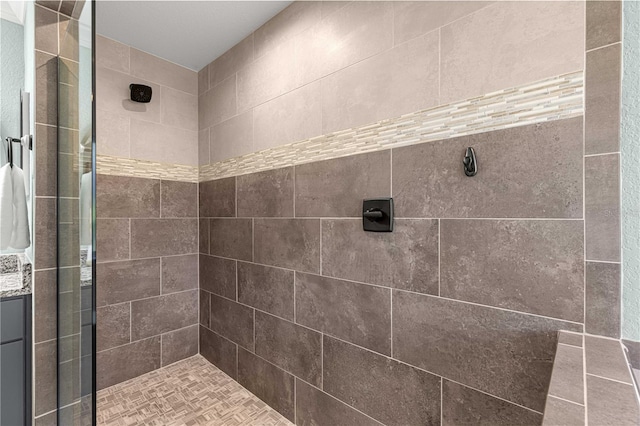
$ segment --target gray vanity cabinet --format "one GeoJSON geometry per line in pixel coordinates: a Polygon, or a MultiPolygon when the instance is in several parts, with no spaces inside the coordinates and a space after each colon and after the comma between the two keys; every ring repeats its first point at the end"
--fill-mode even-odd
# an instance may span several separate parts
{"type": "Polygon", "coordinates": [[[31,325],[30,321],[31,313],[31,295],[18,296],[0,299],[0,426],[18,426],[30,424],[31,410],[30,384],[31,348],[31,325]]]}

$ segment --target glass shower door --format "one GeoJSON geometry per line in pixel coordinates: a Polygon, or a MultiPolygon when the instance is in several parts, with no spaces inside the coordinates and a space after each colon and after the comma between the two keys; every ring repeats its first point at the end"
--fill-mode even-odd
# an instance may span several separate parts
{"type": "Polygon", "coordinates": [[[93,218],[95,169],[94,153],[95,141],[94,135],[92,94],[93,90],[93,4],[89,1],[77,1],[72,17],[62,19],[59,24],[60,38],[58,68],[58,179],[57,183],[58,285],[58,425],[95,425],[95,320],[94,239],[95,231],[93,218]]]}

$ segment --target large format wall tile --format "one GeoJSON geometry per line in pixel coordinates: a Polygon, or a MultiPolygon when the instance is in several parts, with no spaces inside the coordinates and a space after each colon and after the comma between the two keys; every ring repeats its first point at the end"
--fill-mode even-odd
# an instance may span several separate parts
{"type": "Polygon", "coordinates": [[[38,96],[35,106],[35,121],[40,124],[57,125],[57,110],[58,100],[57,96],[58,78],[58,61],[57,57],[39,51],[35,51],[35,70],[36,78],[35,83],[36,85],[35,90],[38,96]]]}
{"type": "MultiPolygon", "coordinates": [[[[127,116],[96,107],[96,121],[95,125],[96,133],[96,145],[97,155],[103,155],[118,156],[128,158],[130,157],[130,121],[127,116]]],[[[95,55],[99,58],[99,53],[95,55]]]]}
{"type": "Polygon", "coordinates": [[[584,2],[497,2],[492,5],[442,28],[441,33],[441,104],[482,95],[494,91],[582,69],[584,54],[584,2]]]}
{"type": "Polygon", "coordinates": [[[131,75],[135,76],[195,95],[197,95],[197,79],[196,72],[162,59],[158,57],[131,47],[130,67],[131,75]]]}
{"type": "Polygon", "coordinates": [[[161,122],[166,125],[193,131],[199,130],[198,125],[198,98],[194,95],[166,87],[161,87],[161,101],[162,105],[161,114],[161,122]]]}
{"type": "Polygon", "coordinates": [[[161,259],[162,267],[161,274],[161,293],[165,294],[195,289],[198,288],[198,254],[191,254],[189,255],[175,256],[165,257],[161,259]]]}
{"type": "Polygon", "coordinates": [[[619,154],[585,157],[585,232],[586,260],[592,260],[611,261],[616,262],[620,261],[620,210],[619,154]]]}
{"type": "Polygon", "coordinates": [[[323,390],[374,418],[388,425],[426,424],[438,424],[440,417],[440,378],[436,376],[390,359],[324,335],[323,350],[323,390]]]}
{"type": "Polygon", "coordinates": [[[161,366],[161,340],[159,335],[151,338],[135,342],[122,346],[97,353],[97,369],[96,373],[97,381],[97,389],[100,390],[118,383],[125,381],[156,369],[161,366]]]}
{"type": "Polygon", "coordinates": [[[198,161],[197,157],[198,149],[198,134],[197,130],[186,130],[162,124],[135,119],[132,118],[130,124],[131,131],[130,138],[130,143],[131,157],[133,158],[169,164],[177,164],[191,166],[198,166],[198,161]]]}
{"type": "Polygon", "coordinates": [[[295,390],[294,377],[286,372],[239,347],[238,352],[238,382],[247,389],[281,414],[291,421],[295,421],[295,390]]]}
{"type": "Polygon", "coordinates": [[[294,195],[294,183],[293,181],[294,169],[291,167],[250,174],[237,177],[237,217],[293,217],[294,195]]]}
{"type": "Polygon", "coordinates": [[[601,337],[587,335],[585,338],[585,349],[586,373],[613,380],[630,384],[633,384],[628,371],[627,361],[625,355],[621,349],[621,342],[618,340],[609,339],[601,337]]]}
{"type": "Polygon", "coordinates": [[[160,193],[161,203],[161,217],[165,218],[178,217],[198,217],[198,186],[196,183],[172,181],[168,180],[162,180],[160,193]]]}
{"type": "Polygon", "coordinates": [[[101,218],[129,218],[134,217],[145,218],[160,217],[160,180],[97,174],[97,188],[97,215],[101,218]]]}
{"type": "Polygon", "coordinates": [[[489,1],[458,1],[454,2],[442,1],[399,1],[392,3],[394,8],[394,42],[398,44],[413,38],[437,29],[443,26],[472,13],[492,3],[489,1]]]}
{"type": "Polygon", "coordinates": [[[380,423],[359,412],[350,406],[304,382],[300,380],[296,380],[296,416],[297,424],[302,425],[339,425],[380,426],[380,423]]]}
{"type": "Polygon", "coordinates": [[[236,213],[236,177],[204,182],[199,183],[199,217],[234,217],[236,213]]]}
{"type": "Polygon", "coordinates": [[[213,163],[244,155],[253,152],[253,110],[248,110],[216,125],[210,128],[210,162],[213,163]]]}
{"type": "Polygon", "coordinates": [[[193,325],[188,327],[167,333],[162,335],[162,367],[197,354],[198,352],[198,341],[199,325],[193,325]]]}
{"type": "Polygon", "coordinates": [[[393,191],[396,213],[399,217],[471,217],[582,218],[582,117],[495,131],[430,143],[425,143],[393,150],[393,191]],[[473,147],[476,153],[479,170],[475,177],[467,177],[464,172],[462,159],[468,146],[473,147]],[[529,158],[536,158],[535,167],[529,167],[524,173],[522,168],[529,158]]]}
{"type": "Polygon", "coordinates": [[[214,332],[252,351],[254,348],[254,310],[248,307],[224,298],[212,294],[210,297],[211,314],[210,327],[214,332]]]}
{"type": "Polygon", "coordinates": [[[545,407],[543,424],[558,425],[576,425],[580,426],[585,424],[585,407],[581,405],[576,404],[550,396],[547,400],[545,407]]]}
{"type": "Polygon", "coordinates": [[[371,153],[306,164],[295,167],[295,205],[297,217],[360,217],[362,213],[362,200],[368,198],[389,197],[391,190],[391,151],[381,151],[371,153]]]}
{"type": "Polygon", "coordinates": [[[208,327],[210,326],[210,293],[206,292],[207,291],[200,290],[199,295],[199,324],[208,327]]]}
{"type": "Polygon", "coordinates": [[[200,343],[200,354],[227,374],[234,379],[237,379],[237,345],[234,343],[218,335],[207,328],[201,326],[199,334],[200,343]]]}
{"type": "Polygon", "coordinates": [[[144,259],[139,260],[103,263],[97,264],[97,282],[96,288],[97,306],[102,306],[160,295],[160,259],[144,259]]]}
{"type": "Polygon", "coordinates": [[[210,238],[209,219],[198,219],[199,230],[199,234],[198,238],[199,246],[199,253],[204,254],[208,254],[210,249],[210,238]]]}
{"type": "Polygon", "coordinates": [[[260,105],[254,108],[253,112],[254,122],[254,151],[259,151],[320,135],[322,131],[322,117],[320,91],[320,82],[313,82],[260,105]]]}
{"type": "Polygon", "coordinates": [[[253,261],[252,246],[252,219],[212,219],[209,221],[210,233],[210,254],[235,259],[249,261],[253,261]]]}
{"type": "Polygon", "coordinates": [[[199,261],[199,287],[203,290],[234,300],[236,299],[236,261],[212,256],[202,255],[201,253],[199,261]]]}
{"type": "Polygon", "coordinates": [[[211,89],[199,96],[198,101],[198,122],[200,130],[207,128],[226,120],[236,115],[237,111],[236,98],[236,76],[233,75],[211,89]]]}
{"type": "Polygon", "coordinates": [[[261,310],[291,321],[294,321],[294,271],[242,262],[238,262],[237,281],[238,279],[238,301],[261,310]]]}
{"type": "Polygon", "coordinates": [[[224,53],[208,66],[208,87],[214,87],[249,63],[253,60],[254,37],[253,33],[224,53]]]}
{"type": "Polygon", "coordinates": [[[296,322],[322,332],[387,355],[391,355],[391,295],[388,289],[302,273],[296,273],[296,322]]]}
{"type": "Polygon", "coordinates": [[[198,253],[198,219],[131,219],[131,258],[140,258],[194,253],[198,253]]]}
{"type": "Polygon", "coordinates": [[[322,380],[322,334],[309,329],[261,312],[255,312],[255,353],[268,361],[316,386],[321,386],[322,380]]]}
{"type": "Polygon", "coordinates": [[[588,1],[586,4],[586,49],[589,50],[621,41],[622,25],[622,8],[623,2],[619,1],[588,1]]]}
{"type": "Polygon", "coordinates": [[[321,78],[391,48],[393,44],[393,9],[392,2],[363,2],[350,2],[329,20],[323,20],[312,26],[295,37],[296,77],[297,85],[303,85],[321,78]]]}
{"type": "Polygon", "coordinates": [[[394,290],[393,301],[393,345],[394,357],[447,378],[532,409],[541,412],[544,406],[548,384],[550,380],[558,330],[582,331],[580,325],[460,302],[394,290]]]}
{"type": "Polygon", "coordinates": [[[636,424],[640,415],[640,410],[634,394],[633,385],[621,383],[589,375],[587,375],[587,415],[590,424],[601,425],[632,425],[636,424]]]}
{"type": "Polygon", "coordinates": [[[521,220],[442,220],[440,232],[441,240],[441,281],[440,296],[548,316],[582,323],[584,312],[584,296],[583,221],[574,220],[568,221],[546,220],[537,221],[521,220]]]}
{"type": "Polygon", "coordinates": [[[590,334],[606,336],[616,338],[620,338],[621,306],[621,265],[616,263],[586,262],[585,283],[586,287],[585,310],[585,331],[590,334]]]}
{"type": "MultiPolygon", "coordinates": [[[[620,129],[621,62],[622,50],[621,44],[616,44],[586,53],[585,90],[585,154],[594,154],[620,151],[619,137],[620,129]]],[[[605,2],[610,5],[622,2],[605,2]]]]}
{"type": "Polygon", "coordinates": [[[149,81],[107,68],[99,68],[96,73],[96,99],[100,101],[99,108],[109,112],[121,114],[133,119],[144,120],[149,122],[160,123],[161,117],[161,102],[152,102],[144,104],[136,103],[130,100],[130,95],[129,84],[135,83],[147,85],[151,87],[154,94],[160,94],[160,86],[149,81]]]}
{"type": "Polygon", "coordinates": [[[442,425],[476,425],[509,426],[519,425],[523,426],[538,425],[542,423],[542,415],[537,413],[477,391],[445,379],[443,383],[442,408],[442,425]]]}
{"type": "Polygon", "coordinates": [[[322,80],[322,104],[323,134],[370,123],[426,108],[438,105],[438,64],[438,32],[433,32],[404,43],[382,53],[362,61],[328,76],[322,80]]]}
{"type": "Polygon", "coordinates": [[[301,271],[318,273],[320,269],[320,221],[311,219],[255,219],[254,240],[254,249],[255,261],[259,263],[293,269],[301,271]]]}
{"type": "Polygon", "coordinates": [[[96,257],[98,261],[124,260],[129,258],[129,219],[97,219],[96,223],[97,237],[96,257]]]}
{"type": "Polygon", "coordinates": [[[96,326],[96,343],[98,352],[115,347],[123,345],[130,342],[130,318],[131,316],[130,303],[119,304],[101,307],[97,308],[96,313],[97,317],[96,326]]]}
{"type": "Polygon", "coordinates": [[[130,64],[129,59],[130,50],[129,46],[103,36],[97,34],[96,39],[96,67],[101,68],[110,68],[124,73],[128,73],[130,64]]]}
{"type": "Polygon", "coordinates": [[[420,219],[416,220],[404,219],[395,220],[393,233],[370,233],[362,231],[362,219],[322,220],[322,271],[324,275],[430,294],[438,294],[438,220],[420,219]]]}
{"type": "Polygon", "coordinates": [[[134,301],[131,304],[131,338],[134,341],[157,335],[198,323],[198,290],[193,290],[134,301]]]}

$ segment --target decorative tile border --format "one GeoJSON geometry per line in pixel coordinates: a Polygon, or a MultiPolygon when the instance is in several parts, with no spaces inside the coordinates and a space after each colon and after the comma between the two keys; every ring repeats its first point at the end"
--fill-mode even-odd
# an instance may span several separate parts
{"type": "Polygon", "coordinates": [[[582,115],[584,111],[584,86],[583,71],[578,71],[518,87],[498,91],[474,98],[412,113],[356,128],[348,129],[273,148],[200,167],[199,180],[206,181],[328,159],[404,146],[542,122],[569,118],[582,115]]]}
{"type": "Polygon", "coordinates": [[[96,161],[96,173],[101,174],[134,177],[162,179],[187,182],[198,182],[198,167],[192,166],[169,164],[150,161],[116,157],[104,155],[98,155],[96,161]]]}

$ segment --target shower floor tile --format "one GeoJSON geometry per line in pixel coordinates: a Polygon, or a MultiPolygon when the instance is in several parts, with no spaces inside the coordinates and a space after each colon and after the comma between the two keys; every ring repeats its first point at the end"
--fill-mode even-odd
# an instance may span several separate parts
{"type": "Polygon", "coordinates": [[[293,425],[289,421],[199,355],[187,359],[97,392],[97,425],[155,425],[159,426],[178,425],[229,425],[258,425],[265,426],[293,425]]]}

